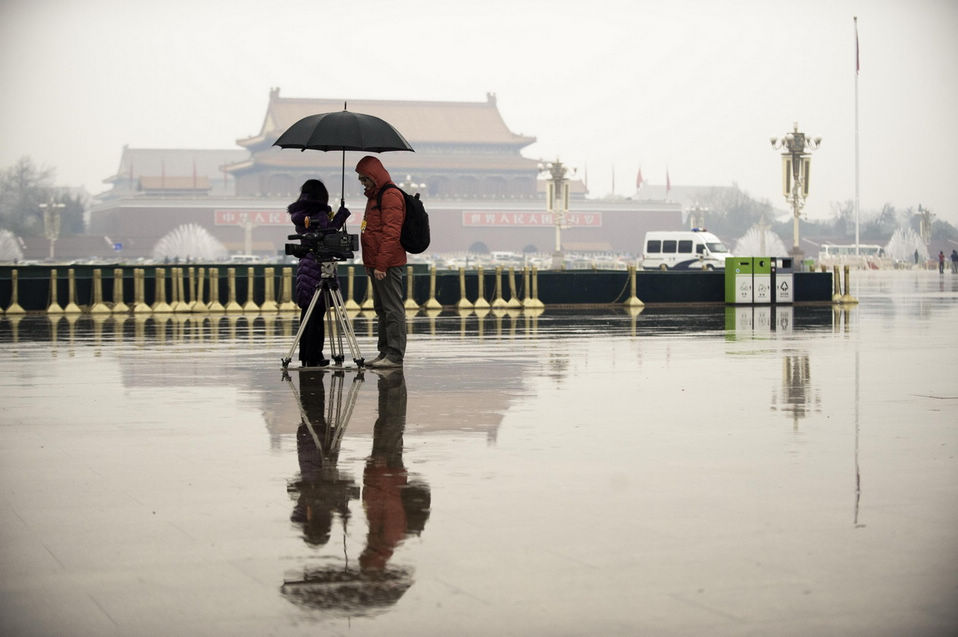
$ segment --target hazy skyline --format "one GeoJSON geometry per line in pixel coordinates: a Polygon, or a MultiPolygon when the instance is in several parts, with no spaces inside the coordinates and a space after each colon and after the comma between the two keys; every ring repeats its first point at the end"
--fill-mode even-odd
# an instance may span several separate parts
{"type": "Polygon", "coordinates": [[[94,194],[106,188],[102,181],[116,172],[123,144],[140,148],[237,148],[236,139],[259,133],[271,86],[290,97],[479,101],[494,92],[507,127],[539,140],[522,152],[526,157],[561,160],[587,174],[592,197],[610,194],[614,170],[616,195],[632,196],[639,167],[647,183],[682,185],[732,185],[783,210],[778,153],[768,143],[798,123],[801,130],[824,139],[812,159],[811,193],[806,208],[810,219],[830,218],[833,203],[854,199],[854,149],[855,15],[859,19],[860,55],[861,208],[864,214],[889,203],[901,210],[921,203],[941,218],[958,225],[958,194],[952,186],[945,141],[958,137],[956,76],[958,4],[947,0],[794,2],[745,0],[704,2],[589,1],[381,2],[171,0],[161,3],[114,0],[0,0],[0,76],[4,89],[0,168],[25,155],[57,171],[57,185],[84,186],[94,194]]]}

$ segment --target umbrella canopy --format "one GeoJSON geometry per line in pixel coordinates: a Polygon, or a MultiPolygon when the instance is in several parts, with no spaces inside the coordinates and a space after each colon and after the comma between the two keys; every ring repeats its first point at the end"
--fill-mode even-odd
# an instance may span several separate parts
{"type": "MultiPolygon", "coordinates": [[[[344,111],[317,114],[305,117],[295,123],[282,133],[273,145],[286,149],[309,149],[325,151],[336,150],[343,150],[341,189],[344,198],[345,159],[345,151],[385,152],[390,151],[415,151],[402,135],[386,121],[371,115],[347,111],[344,104],[344,111]]],[[[344,199],[340,202],[344,206],[344,199]]]]}
{"type": "Polygon", "coordinates": [[[296,122],[281,135],[274,144],[282,148],[309,149],[325,151],[343,150],[378,152],[395,151],[413,151],[412,147],[402,135],[391,125],[380,118],[371,115],[343,110],[343,111],[310,115],[296,122]]]}

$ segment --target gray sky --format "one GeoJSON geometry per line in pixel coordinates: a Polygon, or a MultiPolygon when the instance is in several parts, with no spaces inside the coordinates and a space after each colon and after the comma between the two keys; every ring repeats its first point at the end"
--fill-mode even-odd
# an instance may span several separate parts
{"type": "Polygon", "coordinates": [[[593,196],[609,194],[614,170],[616,194],[632,195],[639,167],[648,183],[663,184],[668,170],[673,185],[737,185],[783,209],[779,160],[768,139],[788,132],[793,124],[824,141],[813,157],[809,217],[828,218],[833,202],[854,199],[855,14],[859,19],[861,73],[859,77],[861,204],[863,212],[890,203],[901,209],[921,204],[958,225],[958,192],[951,180],[953,158],[945,146],[958,137],[958,4],[952,0],[739,0],[689,1],[601,0],[367,1],[138,0],[0,0],[1,167],[24,155],[57,170],[58,183],[103,191],[102,180],[116,171],[122,147],[236,148],[235,140],[259,132],[271,87],[280,87],[282,96],[483,101],[487,92],[495,92],[506,124],[514,131],[539,138],[523,152],[527,157],[561,160],[586,172],[593,196]]]}

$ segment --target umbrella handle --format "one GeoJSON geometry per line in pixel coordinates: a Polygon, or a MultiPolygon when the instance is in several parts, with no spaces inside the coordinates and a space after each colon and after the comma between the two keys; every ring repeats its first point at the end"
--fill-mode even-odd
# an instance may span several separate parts
{"type": "Polygon", "coordinates": [[[341,182],[341,207],[345,207],[344,197],[345,193],[344,189],[345,171],[345,148],[342,152],[342,159],[341,182]]]}

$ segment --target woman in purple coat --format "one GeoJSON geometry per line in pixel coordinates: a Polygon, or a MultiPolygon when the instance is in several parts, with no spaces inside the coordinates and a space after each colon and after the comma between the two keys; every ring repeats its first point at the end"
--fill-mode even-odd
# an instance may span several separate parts
{"type": "MultiPolygon", "coordinates": [[[[310,179],[303,183],[299,199],[288,207],[288,212],[298,234],[329,229],[340,230],[350,213],[344,206],[334,215],[328,203],[328,192],[323,183],[316,179],[310,179]]],[[[301,336],[299,358],[303,367],[311,367],[329,365],[329,360],[322,356],[325,338],[324,321],[327,300],[321,294],[301,336]]],[[[314,254],[308,253],[300,259],[297,270],[295,295],[297,304],[301,309],[301,322],[305,317],[306,311],[316,290],[321,282],[321,267],[314,254]]]]}

